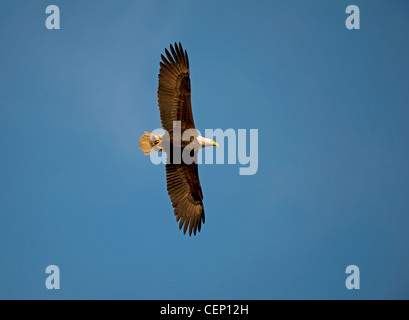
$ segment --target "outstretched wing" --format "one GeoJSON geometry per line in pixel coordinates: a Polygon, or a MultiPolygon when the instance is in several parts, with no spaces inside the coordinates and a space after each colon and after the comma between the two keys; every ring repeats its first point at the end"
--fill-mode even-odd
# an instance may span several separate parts
{"type": "Polygon", "coordinates": [[[203,196],[198,174],[198,168],[197,164],[194,163],[190,164],[166,164],[167,188],[174,209],[174,213],[178,222],[179,220],[179,229],[182,229],[185,234],[189,226],[189,236],[193,232],[195,236],[197,229],[200,233],[201,227],[201,223],[205,221],[205,217],[203,205],[203,196]]]}
{"type": "Polygon", "coordinates": [[[187,52],[183,50],[182,45],[175,43],[175,47],[170,45],[171,53],[165,48],[166,57],[161,55],[162,61],[160,65],[158,95],[158,101],[162,126],[171,135],[173,131],[173,121],[180,121],[182,134],[187,129],[191,129],[195,128],[191,106],[191,92],[189,72],[189,64],[187,52]]]}

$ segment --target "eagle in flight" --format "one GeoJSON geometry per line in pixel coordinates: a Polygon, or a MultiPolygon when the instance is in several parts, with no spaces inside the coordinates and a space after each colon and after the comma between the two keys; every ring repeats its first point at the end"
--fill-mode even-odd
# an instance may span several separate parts
{"type": "Polygon", "coordinates": [[[170,46],[170,52],[165,48],[166,57],[161,55],[160,69],[159,73],[158,100],[161,122],[165,134],[161,135],[145,131],[139,141],[139,146],[146,156],[156,152],[166,152],[167,156],[166,170],[167,188],[179,227],[185,233],[189,229],[189,236],[201,230],[201,224],[206,222],[203,203],[203,195],[199,179],[197,160],[197,152],[201,147],[218,146],[215,141],[200,136],[195,128],[192,111],[191,100],[191,91],[189,71],[189,62],[187,52],[183,50],[181,43],[170,46]]]}

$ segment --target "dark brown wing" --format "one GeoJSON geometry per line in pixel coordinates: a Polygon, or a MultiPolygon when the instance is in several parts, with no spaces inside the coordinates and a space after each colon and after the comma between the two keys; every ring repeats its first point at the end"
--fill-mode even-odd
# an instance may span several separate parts
{"type": "Polygon", "coordinates": [[[191,93],[189,71],[189,64],[187,52],[183,50],[182,46],[175,43],[175,47],[170,45],[171,53],[165,48],[166,57],[161,55],[162,61],[160,65],[158,95],[158,101],[162,126],[171,135],[173,131],[173,121],[181,121],[181,129],[182,133],[187,129],[195,128],[191,106],[191,93]]]}
{"type": "Polygon", "coordinates": [[[189,236],[193,232],[195,236],[197,229],[200,233],[201,227],[201,223],[205,221],[205,217],[203,205],[203,196],[198,174],[198,165],[194,163],[189,165],[185,164],[167,164],[166,167],[167,185],[168,193],[172,202],[172,206],[175,208],[174,213],[178,222],[179,220],[179,229],[182,229],[185,234],[189,226],[189,236]]]}

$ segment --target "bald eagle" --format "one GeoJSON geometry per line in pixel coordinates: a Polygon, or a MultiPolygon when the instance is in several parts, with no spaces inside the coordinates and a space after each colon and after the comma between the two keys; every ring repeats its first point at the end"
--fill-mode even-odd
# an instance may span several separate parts
{"type": "Polygon", "coordinates": [[[203,147],[218,146],[215,141],[200,136],[195,128],[192,111],[189,63],[187,52],[183,50],[181,43],[169,46],[171,53],[165,48],[166,57],[161,55],[160,69],[159,73],[158,100],[161,122],[165,134],[161,135],[145,131],[139,141],[139,146],[146,156],[156,152],[166,152],[167,156],[166,170],[167,188],[179,227],[185,233],[189,229],[189,236],[201,230],[201,224],[205,222],[205,216],[203,202],[203,195],[199,178],[197,162],[197,150],[203,147]],[[183,156],[185,148],[193,157],[193,161],[186,161],[183,156]],[[184,132],[188,133],[189,139],[183,140],[184,132]],[[176,129],[181,132],[178,135],[176,129]]]}

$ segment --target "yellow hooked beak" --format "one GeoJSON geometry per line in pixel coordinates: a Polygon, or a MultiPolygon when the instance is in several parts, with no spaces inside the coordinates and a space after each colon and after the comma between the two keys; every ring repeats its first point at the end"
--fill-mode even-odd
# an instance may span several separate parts
{"type": "Polygon", "coordinates": [[[218,147],[219,145],[219,144],[213,141],[213,146],[214,146],[218,147]]]}

